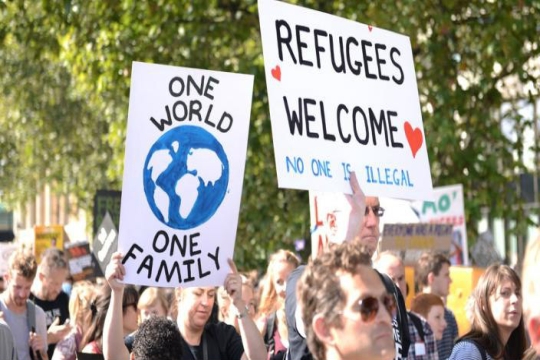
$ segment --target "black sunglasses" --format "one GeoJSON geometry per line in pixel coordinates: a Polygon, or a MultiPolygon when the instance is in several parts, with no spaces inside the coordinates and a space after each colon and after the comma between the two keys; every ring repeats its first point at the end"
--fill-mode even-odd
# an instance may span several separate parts
{"type": "Polygon", "coordinates": [[[360,313],[363,322],[369,323],[373,321],[377,315],[379,311],[380,307],[380,303],[382,303],[392,318],[395,316],[397,306],[396,301],[393,295],[387,293],[379,299],[373,296],[369,296],[359,301],[357,306],[354,310],[360,313]]]}
{"type": "Polygon", "coordinates": [[[365,216],[368,216],[369,214],[369,210],[371,209],[375,216],[380,217],[381,217],[384,215],[385,209],[378,205],[374,205],[376,206],[366,206],[365,212],[365,216]]]}

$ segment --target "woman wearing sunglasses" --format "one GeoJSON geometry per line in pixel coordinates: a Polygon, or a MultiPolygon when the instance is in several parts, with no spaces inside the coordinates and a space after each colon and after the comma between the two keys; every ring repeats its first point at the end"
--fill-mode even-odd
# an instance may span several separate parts
{"type": "Polygon", "coordinates": [[[526,340],[522,310],[521,282],[517,274],[510,266],[496,264],[489,267],[479,280],[474,292],[474,302],[472,312],[472,323],[471,330],[458,340],[449,359],[454,360],[466,359],[470,360],[495,359],[509,360],[522,359],[526,348],[526,340]]]}

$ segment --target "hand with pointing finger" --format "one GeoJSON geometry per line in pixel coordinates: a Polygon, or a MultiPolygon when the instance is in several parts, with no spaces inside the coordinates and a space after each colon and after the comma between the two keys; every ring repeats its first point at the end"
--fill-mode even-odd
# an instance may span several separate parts
{"type": "Polygon", "coordinates": [[[348,227],[346,236],[345,241],[353,240],[360,237],[360,234],[365,215],[366,205],[366,197],[360,186],[356,175],[354,171],[350,173],[350,177],[349,181],[352,189],[352,195],[345,195],[351,207],[351,214],[350,212],[348,227]]]}
{"type": "Polygon", "coordinates": [[[224,287],[231,301],[235,307],[239,308],[246,307],[242,299],[242,279],[232,259],[228,259],[228,263],[231,269],[231,271],[227,276],[224,282],[224,287]]]}

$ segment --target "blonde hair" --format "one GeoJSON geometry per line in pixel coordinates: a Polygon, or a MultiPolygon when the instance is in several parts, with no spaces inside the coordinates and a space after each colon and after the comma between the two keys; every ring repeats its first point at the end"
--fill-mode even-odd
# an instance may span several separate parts
{"type": "Polygon", "coordinates": [[[70,295],[69,308],[70,318],[74,321],[75,325],[80,328],[82,332],[86,331],[89,327],[92,321],[92,311],[90,310],[90,306],[95,294],[95,285],[89,281],[79,281],[74,284],[70,295]]]}
{"type": "Polygon", "coordinates": [[[138,309],[145,308],[158,305],[162,307],[166,314],[168,313],[170,308],[169,301],[165,292],[163,289],[155,287],[147,287],[142,293],[139,298],[137,305],[138,309]]]}
{"type": "Polygon", "coordinates": [[[291,265],[296,269],[299,265],[299,260],[293,252],[282,249],[271,255],[265,276],[261,282],[260,291],[260,299],[258,308],[259,312],[259,315],[263,315],[267,316],[278,309],[279,307],[278,295],[274,287],[273,268],[277,263],[285,262],[291,265]]]}

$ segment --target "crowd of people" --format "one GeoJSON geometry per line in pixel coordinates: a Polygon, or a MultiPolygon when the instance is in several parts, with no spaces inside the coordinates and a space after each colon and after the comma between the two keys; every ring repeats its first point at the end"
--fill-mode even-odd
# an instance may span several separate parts
{"type": "Polygon", "coordinates": [[[529,244],[521,275],[507,265],[493,264],[485,270],[471,296],[468,312],[471,328],[466,334],[458,337],[458,326],[452,311],[445,306],[451,283],[450,271],[451,263],[445,255],[428,251],[421,255],[415,267],[415,282],[419,290],[408,309],[403,301],[409,290],[405,281],[405,266],[399,254],[388,252],[376,253],[379,236],[379,219],[385,213],[376,197],[365,197],[353,175],[350,182],[354,193],[348,196],[351,206],[345,239],[331,245],[320,255],[303,265],[292,251],[279,250],[270,257],[266,272],[259,280],[250,273],[240,273],[230,258],[228,263],[230,272],[221,287],[196,287],[169,289],[125,285],[122,281],[126,272],[122,262],[123,254],[115,253],[108,264],[103,282],[79,281],[64,289],[69,276],[68,261],[60,249],[47,249],[38,264],[34,255],[21,249],[11,255],[0,296],[0,359],[37,360],[108,359],[165,360],[172,359],[207,360],[331,360],[362,359],[385,360],[396,359],[441,360],[449,359],[538,360],[540,351],[540,293],[535,275],[540,269],[540,237],[529,244]]]}

